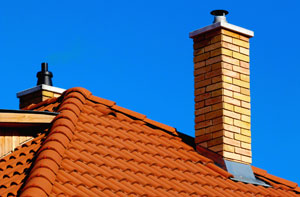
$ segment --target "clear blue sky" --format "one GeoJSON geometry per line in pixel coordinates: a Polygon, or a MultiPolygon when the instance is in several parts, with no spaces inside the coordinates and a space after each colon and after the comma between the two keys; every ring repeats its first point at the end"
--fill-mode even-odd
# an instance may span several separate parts
{"type": "Polygon", "coordinates": [[[298,22],[300,1],[241,1],[146,1],[142,0],[130,1],[57,1],[17,1],[2,1],[0,5],[0,59],[1,109],[17,109],[18,103],[15,93],[36,86],[36,72],[40,70],[40,63],[47,60],[49,68],[54,74],[54,85],[65,89],[80,86],[90,90],[94,95],[115,101],[119,105],[144,114],[150,118],[177,128],[181,132],[194,136],[193,58],[192,40],[188,36],[189,32],[211,24],[213,19],[209,12],[214,9],[229,9],[228,22],[254,31],[255,35],[251,40],[251,86],[253,165],[265,169],[272,174],[300,183],[299,157],[300,147],[300,85],[300,65],[299,61],[300,29],[298,22]]]}

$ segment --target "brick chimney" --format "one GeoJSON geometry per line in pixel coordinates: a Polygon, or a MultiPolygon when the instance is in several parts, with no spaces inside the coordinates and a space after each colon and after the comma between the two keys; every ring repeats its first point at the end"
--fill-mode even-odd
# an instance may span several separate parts
{"type": "Polygon", "coordinates": [[[227,11],[223,10],[216,10],[211,12],[215,19],[213,24],[197,30],[190,33],[190,38],[192,38],[194,43],[194,54],[195,110],[195,141],[197,145],[210,150],[221,155],[224,159],[246,164],[251,164],[252,160],[251,153],[250,108],[250,91],[249,68],[249,39],[255,35],[252,31],[228,23],[226,20],[227,11]]]}
{"type": "Polygon", "coordinates": [[[17,93],[17,97],[19,98],[19,108],[21,109],[31,104],[35,104],[43,101],[53,97],[58,97],[66,90],[61,88],[53,87],[52,84],[52,79],[53,75],[52,72],[48,71],[48,63],[42,63],[41,66],[41,71],[37,73],[37,79],[38,77],[37,86],[34,87],[17,93]]]}

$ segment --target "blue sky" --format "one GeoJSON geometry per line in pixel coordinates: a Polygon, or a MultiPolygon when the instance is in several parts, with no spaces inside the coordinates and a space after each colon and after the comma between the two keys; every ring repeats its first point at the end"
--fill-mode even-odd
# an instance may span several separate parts
{"type": "Polygon", "coordinates": [[[53,85],[65,89],[78,86],[86,88],[97,96],[115,101],[119,105],[144,114],[150,118],[177,128],[181,132],[194,136],[193,57],[192,41],[188,36],[189,32],[211,24],[213,20],[210,11],[216,9],[229,9],[228,22],[254,31],[255,35],[251,40],[251,84],[253,165],[262,168],[275,175],[300,183],[299,157],[300,131],[299,117],[300,107],[299,75],[300,69],[299,57],[300,35],[297,10],[300,5],[300,1],[247,1],[191,1],[88,1],[32,1],[2,1],[0,5],[0,63],[1,67],[0,78],[2,92],[0,109],[18,109],[18,103],[15,93],[36,86],[36,74],[40,69],[40,63],[45,61],[49,63],[49,70],[54,73],[53,85]]]}

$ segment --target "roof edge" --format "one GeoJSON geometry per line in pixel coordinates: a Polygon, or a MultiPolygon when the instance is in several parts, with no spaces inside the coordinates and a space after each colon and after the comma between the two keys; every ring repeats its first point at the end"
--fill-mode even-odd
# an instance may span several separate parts
{"type": "Polygon", "coordinates": [[[0,110],[0,124],[3,123],[18,124],[22,123],[21,124],[27,123],[28,124],[50,124],[54,118],[58,115],[58,113],[46,112],[38,112],[37,114],[37,111],[26,111],[20,110],[22,111],[14,110],[0,110]]]}
{"type": "Polygon", "coordinates": [[[272,181],[277,182],[284,185],[294,189],[298,189],[300,192],[300,188],[299,188],[297,183],[281,178],[270,174],[265,170],[259,168],[254,166],[252,166],[253,172],[257,175],[262,176],[272,181]]]}

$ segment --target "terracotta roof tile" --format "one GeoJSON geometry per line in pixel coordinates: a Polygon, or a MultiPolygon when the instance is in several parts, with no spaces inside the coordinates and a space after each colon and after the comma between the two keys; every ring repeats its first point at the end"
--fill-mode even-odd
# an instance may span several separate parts
{"type": "Polygon", "coordinates": [[[17,194],[22,186],[25,179],[29,172],[29,170],[32,164],[32,161],[45,136],[45,133],[39,135],[35,138],[20,146],[16,148],[14,152],[4,157],[0,158],[0,196],[17,195],[17,194]]]}
{"type": "MultiPolygon", "coordinates": [[[[23,108],[23,110],[30,110],[39,108],[43,108],[45,106],[48,108],[52,109],[53,105],[56,102],[58,98],[52,97],[54,98],[51,98],[36,104],[32,104],[27,107],[23,108]]],[[[42,111],[50,111],[50,110],[46,109],[44,110],[42,111]]],[[[52,111],[54,110],[51,110],[51,112],[52,111]]]]}
{"type": "Polygon", "coordinates": [[[278,186],[276,183],[279,183],[280,185],[281,188],[283,184],[284,185],[290,188],[296,189],[298,186],[298,184],[279,177],[277,177],[268,173],[266,172],[268,171],[252,166],[252,168],[255,174],[257,174],[261,179],[265,179],[265,181],[269,182],[271,185],[278,186]]]}
{"type": "Polygon", "coordinates": [[[147,117],[145,115],[135,112],[131,110],[129,110],[125,108],[115,105],[111,107],[113,108],[111,109],[113,109],[120,112],[125,113],[125,114],[133,117],[139,119],[143,120],[147,117]]]}
{"type": "Polygon", "coordinates": [[[266,176],[267,175],[267,171],[256,167],[254,166],[252,166],[252,169],[254,173],[259,175],[262,176],[266,176]]]}
{"type": "Polygon", "coordinates": [[[64,94],[67,95],[68,95],[73,92],[77,92],[79,93],[86,98],[89,98],[92,94],[90,91],[84,88],[80,87],[73,87],[75,88],[71,88],[65,91],[64,94]]]}
{"type": "Polygon", "coordinates": [[[91,100],[97,103],[100,103],[106,105],[110,107],[114,106],[116,103],[113,101],[108,100],[98,97],[91,95],[90,98],[91,100]]]}
{"type": "Polygon", "coordinates": [[[113,195],[126,196],[132,195],[137,196],[145,195],[156,196],[199,196],[203,195],[218,196],[296,196],[299,189],[296,184],[268,174],[266,171],[253,167],[256,176],[265,180],[274,186],[270,188],[237,182],[231,180],[232,175],[215,165],[213,161],[197,153],[191,145],[184,143],[175,128],[163,124],[146,118],[146,116],[118,106],[113,102],[93,96],[90,92],[82,88],[73,88],[68,90],[59,98],[33,105],[27,108],[31,110],[47,110],[60,112],[53,122],[48,134],[39,136],[35,144],[29,142],[11,154],[0,160],[0,175],[7,177],[6,181],[0,183],[0,195],[6,195],[10,192],[15,195],[19,192],[23,196],[32,195],[45,196],[49,195],[58,196],[74,195],[85,196],[109,196],[113,195]],[[27,164],[27,169],[32,168],[30,172],[22,172],[27,164]],[[25,166],[26,159],[30,159],[25,166]],[[17,165],[18,161],[22,162],[17,165]]]}
{"type": "Polygon", "coordinates": [[[265,176],[266,178],[271,180],[285,185],[289,187],[294,188],[298,186],[297,183],[292,182],[281,178],[279,177],[273,176],[275,175],[268,174],[265,176]]]}
{"type": "Polygon", "coordinates": [[[176,135],[177,135],[176,130],[175,128],[169,126],[155,121],[147,118],[143,120],[148,123],[158,127],[165,130],[170,132],[176,135]]]}

